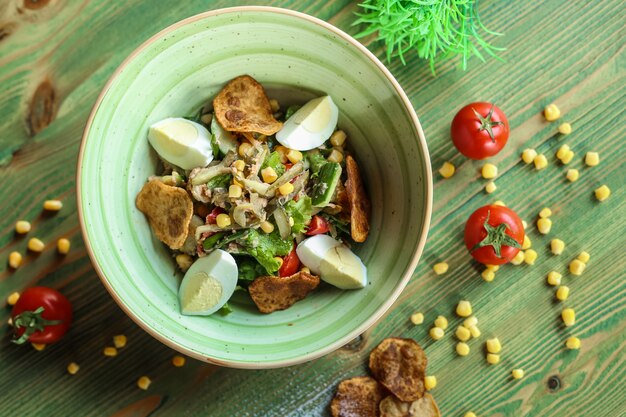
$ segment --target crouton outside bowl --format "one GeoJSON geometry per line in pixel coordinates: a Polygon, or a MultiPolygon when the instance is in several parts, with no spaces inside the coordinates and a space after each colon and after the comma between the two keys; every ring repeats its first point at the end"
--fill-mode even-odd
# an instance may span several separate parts
{"type": "Polygon", "coordinates": [[[77,181],[78,209],[84,238],[94,267],[113,298],[134,321],[158,340],[185,354],[215,364],[240,368],[267,368],[287,366],[315,359],[348,343],[379,319],[398,297],[414,271],[426,239],[432,204],[432,178],[425,138],[412,105],[393,76],[364,46],[330,24],[298,12],[268,7],[240,7],[213,11],[188,18],[159,32],[134,51],[113,74],[100,95],[87,122],[79,154],[77,181]],[[284,102],[302,102],[317,94],[330,93],[340,110],[339,126],[347,132],[372,202],[371,231],[367,241],[355,249],[368,268],[368,285],[362,290],[343,291],[324,285],[287,310],[266,315],[259,313],[243,293],[232,302],[234,312],[226,316],[214,315],[206,317],[180,315],[177,292],[181,275],[166,247],[153,236],[145,216],[135,208],[135,197],[149,176],[156,173],[157,159],[146,138],[148,126],[162,118],[189,115],[215,96],[228,80],[247,73],[265,86],[269,96],[284,102]]]}

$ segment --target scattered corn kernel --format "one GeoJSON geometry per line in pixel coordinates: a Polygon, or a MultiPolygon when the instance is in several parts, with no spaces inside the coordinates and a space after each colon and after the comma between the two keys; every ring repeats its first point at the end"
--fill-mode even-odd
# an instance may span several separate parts
{"type": "Polygon", "coordinates": [[[279,111],[280,109],[279,102],[275,99],[270,99],[269,102],[271,109],[272,112],[275,113],[279,111]]]}
{"type": "Polygon", "coordinates": [[[342,130],[337,130],[332,134],[330,138],[330,142],[333,147],[342,147],[345,142],[347,138],[347,137],[346,133],[342,130]]]}
{"type": "Polygon", "coordinates": [[[112,357],[117,356],[118,353],[116,348],[114,347],[105,347],[103,351],[103,354],[108,357],[112,357]]]}
{"type": "Polygon", "coordinates": [[[236,170],[241,172],[242,171],[245,169],[245,163],[244,161],[240,159],[241,160],[236,160],[233,164],[233,166],[236,170]]]}
{"type": "Polygon", "coordinates": [[[485,187],[485,192],[489,194],[493,192],[497,189],[495,182],[491,181],[487,183],[485,187]]]}
{"type": "Polygon", "coordinates": [[[579,171],[576,169],[568,169],[566,175],[567,180],[568,180],[571,182],[576,182],[579,177],[579,171]]]}
{"type": "Polygon", "coordinates": [[[482,168],[482,171],[481,171],[483,178],[488,179],[492,179],[496,177],[498,173],[498,171],[497,166],[494,165],[490,163],[486,163],[482,168]]]}
{"type": "Polygon", "coordinates": [[[41,252],[45,249],[45,245],[40,239],[36,238],[30,238],[28,242],[27,246],[30,251],[35,252],[41,252]]]}
{"type": "Polygon", "coordinates": [[[251,144],[247,142],[243,142],[240,146],[239,144],[238,152],[239,156],[244,157],[246,156],[248,152],[252,147],[252,145],[251,144]]]}
{"type": "Polygon", "coordinates": [[[7,304],[11,306],[15,305],[19,299],[20,297],[20,293],[16,292],[12,292],[7,298],[7,304]]]}
{"type": "Polygon", "coordinates": [[[273,183],[278,177],[277,173],[275,171],[272,167],[267,167],[261,170],[261,174],[262,178],[265,183],[273,183]]]}
{"type": "Polygon", "coordinates": [[[467,412],[464,416],[465,417],[477,417],[475,413],[471,412],[467,412]]]}
{"type": "Polygon", "coordinates": [[[516,254],[517,255],[510,260],[511,264],[516,265],[520,265],[524,262],[525,256],[525,252],[521,250],[516,254]]]}
{"type": "Polygon", "coordinates": [[[523,241],[522,246],[522,250],[530,249],[532,246],[532,242],[528,235],[525,235],[523,241]]]}
{"type": "Polygon", "coordinates": [[[186,360],[185,357],[178,355],[177,355],[172,358],[172,362],[173,366],[177,367],[181,367],[185,365],[186,360]]]}
{"type": "Polygon", "coordinates": [[[537,155],[537,153],[535,149],[529,148],[530,149],[526,149],[522,152],[521,159],[527,164],[528,164],[532,163],[537,155]]]}
{"type": "Polygon", "coordinates": [[[447,272],[449,268],[449,265],[445,262],[440,262],[442,263],[438,263],[433,266],[433,270],[437,275],[441,275],[447,272]]]}
{"type": "Polygon", "coordinates": [[[301,152],[297,150],[290,149],[287,153],[286,155],[289,161],[293,164],[295,164],[303,159],[303,156],[301,152]]]}
{"type": "Polygon", "coordinates": [[[138,380],[137,382],[137,386],[141,389],[143,390],[147,390],[152,382],[149,377],[145,376],[141,376],[138,380]]]}
{"type": "Polygon", "coordinates": [[[264,233],[268,234],[273,232],[274,230],[274,226],[271,222],[267,221],[264,221],[260,223],[260,227],[264,233]]]}
{"type": "Polygon", "coordinates": [[[526,229],[528,225],[526,221],[524,220],[522,220],[522,223],[524,230],[526,229]]]}
{"type": "Polygon", "coordinates": [[[23,220],[18,220],[15,225],[15,229],[16,233],[20,234],[24,234],[28,233],[31,229],[31,223],[27,221],[23,220]]]}
{"type": "Polygon", "coordinates": [[[502,201],[501,200],[497,200],[492,204],[495,205],[500,206],[504,206],[505,208],[506,204],[502,201]]]}
{"type": "Polygon", "coordinates": [[[177,254],[175,258],[177,264],[181,271],[186,272],[191,266],[193,262],[193,258],[190,255],[186,254],[177,254]]]}
{"type": "Polygon", "coordinates": [[[467,327],[463,326],[458,326],[455,332],[456,337],[461,341],[463,342],[468,341],[471,337],[471,333],[469,329],[467,327]]]}
{"type": "Polygon", "coordinates": [[[575,313],[574,309],[570,308],[564,308],[561,315],[565,326],[571,326],[575,324],[575,313]]]}
{"type": "Polygon", "coordinates": [[[548,162],[544,154],[539,154],[533,159],[534,165],[536,170],[540,170],[546,168],[548,164],[548,162]]]}
{"type": "Polygon", "coordinates": [[[561,284],[562,274],[559,273],[555,271],[550,271],[547,276],[547,283],[552,286],[558,286],[561,284]]]}
{"type": "Polygon", "coordinates": [[[239,198],[242,196],[243,190],[241,186],[234,184],[229,186],[229,197],[232,198],[239,198]]]}
{"type": "Polygon", "coordinates": [[[546,207],[539,212],[539,217],[542,218],[547,218],[551,216],[552,214],[552,212],[550,208],[546,207]]]}
{"type": "Polygon", "coordinates": [[[15,251],[14,251],[9,254],[8,264],[9,263],[10,268],[16,269],[21,265],[23,257],[22,256],[19,252],[15,251]]]}
{"type": "Polygon", "coordinates": [[[280,194],[284,195],[288,195],[294,191],[294,185],[288,182],[279,187],[278,190],[280,194]]]}
{"type": "Polygon", "coordinates": [[[42,351],[46,348],[46,344],[40,343],[31,343],[31,344],[34,349],[38,351],[42,351]]]}
{"type": "Polygon", "coordinates": [[[203,115],[202,115],[200,119],[202,123],[206,125],[210,125],[213,117],[211,113],[207,113],[203,115]]]}
{"type": "Polygon", "coordinates": [[[59,238],[57,242],[57,249],[58,253],[64,255],[68,254],[71,246],[71,243],[68,239],[64,238],[59,238]]]}
{"type": "Polygon", "coordinates": [[[439,172],[441,176],[447,179],[448,178],[452,177],[455,173],[455,167],[452,163],[448,162],[444,162],[438,172],[439,172]]]}
{"type": "Polygon", "coordinates": [[[554,121],[560,118],[560,109],[553,103],[545,107],[544,112],[544,116],[547,121],[554,121]]]}
{"type": "Polygon", "coordinates": [[[586,264],[589,262],[590,258],[590,256],[588,252],[584,251],[578,255],[576,259],[577,259],[586,264]]]}
{"type": "Polygon", "coordinates": [[[48,211],[59,211],[63,207],[63,203],[59,200],[46,200],[45,202],[44,200],[43,208],[48,211]]]}
{"type": "Polygon", "coordinates": [[[558,128],[559,133],[566,135],[570,134],[572,132],[572,128],[570,123],[564,122],[565,123],[561,123],[558,128]]]}
{"type": "Polygon", "coordinates": [[[529,250],[524,251],[524,262],[529,265],[534,265],[535,262],[537,258],[537,252],[532,249],[527,249],[529,250]]]}
{"type": "Polygon", "coordinates": [[[472,315],[472,307],[470,302],[466,300],[461,300],[458,304],[456,308],[456,314],[461,317],[468,317],[472,315]]]}
{"type": "Polygon", "coordinates": [[[498,338],[491,338],[493,339],[488,339],[486,342],[486,348],[489,353],[498,354],[501,350],[501,344],[498,338]]]}
{"type": "Polygon", "coordinates": [[[493,281],[495,277],[495,273],[494,271],[489,269],[485,269],[481,274],[481,278],[482,277],[484,281],[489,282],[493,281]]]}
{"type": "Polygon", "coordinates": [[[435,376],[425,376],[424,381],[424,386],[426,390],[431,390],[435,388],[437,384],[437,380],[435,376]]]}
{"type": "Polygon", "coordinates": [[[470,350],[468,343],[460,342],[456,344],[456,351],[459,356],[466,356],[469,354],[470,350]]]}
{"type": "Polygon", "coordinates": [[[444,330],[442,328],[438,327],[432,327],[429,332],[430,335],[432,339],[436,340],[440,340],[445,334],[444,330]]]}
{"type": "Polygon", "coordinates": [[[78,372],[80,368],[79,365],[74,362],[71,362],[67,367],[67,371],[70,375],[74,375],[78,372]]]}
{"type": "Polygon", "coordinates": [[[220,213],[222,214],[218,214],[216,218],[216,222],[217,226],[221,228],[225,228],[231,225],[232,224],[231,219],[229,215],[225,213],[220,213]]]}
{"type": "Polygon", "coordinates": [[[569,267],[569,271],[574,275],[581,276],[584,271],[587,265],[578,259],[575,259],[570,262],[569,267]]]}
{"type": "Polygon", "coordinates": [[[463,325],[465,327],[468,329],[472,327],[472,326],[476,326],[478,324],[478,320],[476,316],[470,316],[464,320],[463,325]]]}
{"type": "Polygon", "coordinates": [[[569,295],[569,287],[565,286],[559,286],[559,287],[556,292],[556,298],[561,301],[564,301],[568,299],[569,295]]]}
{"type": "Polygon", "coordinates": [[[435,319],[434,324],[435,326],[440,328],[444,330],[446,330],[448,326],[448,321],[446,317],[441,315],[440,315],[435,319]]]}
{"type": "Polygon", "coordinates": [[[559,255],[562,254],[565,247],[565,243],[560,239],[552,239],[550,243],[552,253],[555,255],[559,255]]]}
{"type": "Polygon", "coordinates": [[[555,155],[558,158],[556,159],[562,160],[567,154],[570,150],[570,149],[569,145],[565,144],[563,144],[557,151],[555,155]]]}
{"type": "Polygon", "coordinates": [[[486,359],[489,364],[494,365],[498,364],[500,360],[500,355],[492,353],[488,353],[486,356],[486,359]]]}
{"type": "Polygon", "coordinates": [[[493,271],[493,272],[497,272],[500,268],[500,266],[499,265],[495,265],[487,264],[485,265],[487,269],[493,271]]]}
{"type": "Polygon", "coordinates": [[[562,163],[565,164],[565,165],[570,163],[575,155],[573,151],[569,150],[566,154],[561,160],[562,163]]]}
{"type": "Polygon", "coordinates": [[[424,321],[424,316],[423,314],[418,312],[411,315],[410,320],[414,325],[419,325],[423,323],[424,321]]]}
{"type": "Polygon", "coordinates": [[[305,273],[310,274],[311,272],[309,268],[307,267],[303,267],[299,269],[301,270],[300,271],[304,272],[305,273]]]}
{"type": "Polygon", "coordinates": [[[516,379],[522,379],[524,376],[524,371],[525,370],[517,368],[519,369],[513,369],[511,373],[513,378],[516,379]]]}
{"type": "Polygon", "coordinates": [[[341,163],[343,160],[343,155],[339,150],[335,149],[333,149],[327,159],[328,161],[337,163],[341,163]]]}
{"type": "Polygon", "coordinates": [[[477,338],[481,336],[481,332],[479,329],[476,325],[474,325],[469,328],[471,336],[474,338],[477,338]]]}
{"type": "Polygon", "coordinates": [[[603,201],[609,198],[611,194],[611,191],[608,186],[604,185],[601,186],[594,191],[596,199],[600,201],[603,201]]]}
{"type": "Polygon", "coordinates": [[[569,337],[566,341],[566,347],[571,350],[578,349],[581,347],[581,342],[579,338],[575,337],[569,337]]]}
{"type": "Polygon", "coordinates": [[[538,231],[542,234],[546,234],[550,232],[552,224],[552,221],[548,218],[539,218],[537,221],[537,227],[538,231]]]}
{"type": "Polygon", "coordinates": [[[599,154],[596,152],[587,152],[585,158],[585,164],[590,167],[596,166],[598,165],[600,161],[599,154]]]}
{"type": "Polygon", "coordinates": [[[115,348],[119,349],[125,347],[127,342],[127,338],[126,336],[122,334],[123,335],[116,335],[113,337],[113,341],[115,348]]]}

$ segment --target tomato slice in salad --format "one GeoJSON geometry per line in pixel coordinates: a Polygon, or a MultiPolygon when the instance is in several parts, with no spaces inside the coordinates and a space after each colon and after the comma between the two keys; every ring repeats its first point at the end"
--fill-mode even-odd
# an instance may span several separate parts
{"type": "Polygon", "coordinates": [[[290,253],[283,258],[283,262],[278,272],[280,277],[286,277],[290,276],[294,274],[299,270],[300,266],[300,260],[296,252],[296,245],[294,244],[292,249],[290,253]]]}
{"type": "Polygon", "coordinates": [[[307,230],[305,234],[309,236],[326,233],[329,231],[329,222],[324,218],[318,215],[314,215],[312,218],[307,230]]]}

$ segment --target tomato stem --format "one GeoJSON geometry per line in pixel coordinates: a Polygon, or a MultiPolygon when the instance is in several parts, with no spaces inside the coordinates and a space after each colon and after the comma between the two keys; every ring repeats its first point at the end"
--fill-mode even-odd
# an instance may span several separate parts
{"type": "Polygon", "coordinates": [[[484,117],[477,111],[473,107],[472,109],[474,113],[478,118],[481,123],[481,128],[480,126],[479,131],[485,130],[489,135],[491,139],[494,144],[496,142],[494,134],[492,128],[493,126],[504,125],[504,123],[500,121],[493,121],[492,118],[494,109],[494,105],[492,104],[491,108],[487,115],[484,117]]]}
{"type": "Polygon", "coordinates": [[[483,226],[487,232],[487,236],[473,247],[471,251],[478,249],[485,246],[492,246],[497,257],[502,259],[501,252],[501,248],[503,245],[521,249],[521,245],[512,237],[505,233],[508,226],[506,223],[502,223],[495,227],[488,224],[490,213],[488,210],[486,219],[483,226]]]}
{"type": "Polygon", "coordinates": [[[48,320],[43,318],[41,314],[45,311],[43,307],[39,307],[34,311],[25,311],[15,316],[13,320],[14,327],[16,331],[21,328],[24,328],[22,335],[13,339],[12,342],[18,344],[22,344],[26,342],[33,333],[43,331],[46,326],[56,325],[62,323],[62,320],[48,320]]]}

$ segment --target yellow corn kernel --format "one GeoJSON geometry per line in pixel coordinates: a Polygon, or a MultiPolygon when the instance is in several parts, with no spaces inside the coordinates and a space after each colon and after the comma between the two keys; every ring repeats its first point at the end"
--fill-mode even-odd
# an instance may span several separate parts
{"type": "Polygon", "coordinates": [[[467,412],[464,416],[465,417],[477,417],[475,413],[471,412],[467,412]]]}
{"type": "Polygon", "coordinates": [[[568,299],[569,295],[569,287],[565,286],[561,286],[557,289],[556,294],[556,298],[560,301],[564,301],[568,299]]]}
{"type": "Polygon", "coordinates": [[[532,242],[528,235],[525,235],[523,241],[522,246],[522,250],[530,249],[532,246],[532,242]]]}
{"type": "Polygon", "coordinates": [[[490,163],[486,163],[482,168],[481,175],[482,173],[483,178],[488,179],[492,179],[496,177],[498,173],[498,171],[497,166],[494,165],[490,163]]]}
{"type": "Polygon", "coordinates": [[[11,327],[13,326],[13,321],[11,317],[10,316],[7,320],[7,325],[11,327]]]}
{"type": "Polygon", "coordinates": [[[547,218],[551,216],[552,214],[552,212],[550,208],[546,207],[539,212],[539,217],[542,218],[547,218]]]}
{"type": "Polygon", "coordinates": [[[432,327],[429,332],[430,335],[433,340],[440,340],[445,334],[444,330],[442,328],[436,327],[432,327]]]}
{"type": "Polygon", "coordinates": [[[18,292],[12,292],[7,298],[7,304],[11,306],[15,305],[19,299],[20,297],[20,293],[18,292]]]}
{"type": "Polygon", "coordinates": [[[290,149],[287,153],[286,155],[289,161],[293,164],[295,164],[303,159],[303,156],[301,152],[297,150],[290,149]]]}
{"type": "Polygon", "coordinates": [[[186,272],[191,266],[193,262],[193,258],[190,255],[186,254],[177,254],[175,258],[177,264],[181,271],[186,272]]]}
{"type": "Polygon", "coordinates": [[[27,221],[23,220],[18,220],[15,225],[15,229],[16,233],[20,234],[24,234],[28,233],[31,229],[31,223],[27,221]]]}
{"type": "Polygon", "coordinates": [[[231,225],[232,223],[231,219],[229,215],[225,213],[220,213],[222,214],[218,214],[216,218],[216,222],[217,226],[221,228],[225,228],[231,225]]]}
{"type": "Polygon", "coordinates": [[[576,259],[577,259],[586,264],[589,262],[590,258],[590,256],[588,252],[584,251],[578,255],[576,259]]]}
{"type": "Polygon", "coordinates": [[[537,252],[532,249],[527,249],[529,250],[524,251],[524,262],[529,265],[534,265],[535,262],[537,258],[537,252]]]}
{"type": "Polygon", "coordinates": [[[278,190],[280,194],[284,196],[287,195],[288,195],[294,191],[294,185],[288,182],[279,187],[278,190]]]}
{"type": "Polygon", "coordinates": [[[566,308],[562,310],[562,314],[561,314],[563,322],[567,327],[571,326],[575,324],[575,313],[574,309],[570,308],[566,308]]]}
{"type": "Polygon", "coordinates": [[[480,337],[481,333],[481,332],[477,326],[475,325],[469,328],[471,336],[474,338],[476,338],[480,337]]]}
{"type": "Polygon", "coordinates": [[[232,183],[233,185],[237,185],[241,187],[242,187],[242,189],[244,188],[243,184],[240,182],[235,178],[232,179],[232,183]]]}
{"type": "Polygon", "coordinates": [[[9,258],[8,262],[10,267],[14,269],[16,269],[21,265],[23,257],[22,256],[19,252],[15,251],[14,251],[9,254],[9,258]]]}
{"type": "Polygon", "coordinates": [[[569,267],[569,271],[574,275],[581,276],[584,271],[587,265],[578,259],[575,259],[570,262],[569,267]]]}
{"type": "Polygon", "coordinates": [[[243,142],[238,148],[238,152],[239,156],[244,157],[246,156],[248,152],[252,147],[252,145],[248,142],[243,142]]]}
{"type": "Polygon", "coordinates": [[[437,384],[437,380],[435,376],[425,376],[424,381],[424,386],[426,390],[431,390],[435,388],[437,384]]]}
{"type": "Polygon", "coordinates": [[[524,262],[525,256],[525,252],[522,250],[521,250],[516,254],[517,255],[510,260],[511,264],[516,265],[520,265],[524,262]]]}
{"type": "Polygon", "coordinates": [[[500,355],[492,353],[488,353],[486,356],[486,359],[489,364],[494,365],[498,364],[500,360],[500,355]]]}
{"type": "Polygon", "coordinates": [[[419,325],[423,323],[424,321],[424,316],[422,313],[418,312],[411,315],[410,320],[414,325],[419,325]]]}
{"type": "Polygon", "coordinates": [[[282,267],[284,261],[283,258],[282,258],[278,256],[274,257],[273,259],[279,263],[279,268],[282,267]]]}
{"type": "Polygon", "coordinates": [[[177,367],[181,367],[185,365],[186,360],[185,357],[178,355],[177,355],[172,358],[172,362],[173,366],[177,367]]]}
{"type": "Polygon", "coordinates": [[[67,367],[67,371],[70,375],[74,375],[78,372],[80,368],[79,365],[74,362],[71,362],[67,367]]]}
{"type": "Polygon", "coordinates": [[[572,160],[575,155],[573,151],[569,150],[566,154],[561,160],[562,163],[565,164],[569,164],[572,160]]]}
{"type": "Polygon", "coordinates": [[[576,349],[580,349],[581,345],[581,342],[579,338],[575,337],[569,337],[566,341],[566,346],[567,348],[572,350],[576,349]]]}
{"type": "Polygon", "coordinates": [[[71,246],[71,243],[68,239],[64,238],[59,238],[57,242],[57,249],[58,253],[64,255],[68,254],[71,246]]]}
{"type": "Polygon", "coordinates": [[[440,315],[435,319],[434,324],[435,326],[440,328],[444,330],[446,330],[448,326],[448,321],[446,317],[441,315],[440,315]]]}
{"type": "Polygon", "coordinates": [[[449,265],[445,262],[440,262],[442,263],[438,263],[433,266],[433,270],[437,275],[441,275],[447,272],[449,268],[449,265]]]}
{"type": "Polygon", "coordinates": [[[147,390],[152,382],[149,377],[145,376],[141,376],[138,380],[137,382],[137,386],[141,389],[143,390],[147,390]]]}
{"type": "Polygon", "coordinates": [[[302,272],[309,274],[311,273],[310,269],[307,267],[301,267],[300,270],[302,272]]]}
{"type": "Polygon", "coordinates": [[[442,166],[439,170],[440,175],[446,179],[452,177],[455,173],[455,167],[452,163],[448,162],[444,162],[442,166]]]}
{"type": "Polygon", "coordinates": [[[537,227],[538,231],[542,234],[546,234],[550,232],[552,224],[552,221],[548,218],[539,218],[537,221],[537,227]]]}
{"type": "Polygon", "coordinates": [[[46,348],[46,344],[40,343],[31,343],[31,344],[34,349],[38,351],[42,351],[46,348]]]}
{"type": "Polygon", "coordinates": [[[30,251],[34,252],[38,252],[38,253],[43,251],[45,247],[45,245],[40,239],[36,238],[30,238],[28,242],[27,246],[30,251]]]}
{"type": "Polygon", "coordinates": [[[103,354],[108,357],[113,357],[117,356],[118,353],[116,348],[114,347],[105,347],[103,351],[103,354]]]}
{"type": "Polygon", "coordinates": [[[495,182],[491,181],[487,183],[485,187],[485,192],[489,194],[493,192],[497,189],[495,182]]]}
{"type": "Polygon", "coordinates": [[[565,144],[563,144],[557,151],[555,157],[556,155],[557,159],[562,160],[567,154],[570,150],[570,149],[569,145],[565,144]]]}
{"type": "Polygon", "coordinates": [[[463,326],[458,326],[455,332],[456,337],[461,341],[463,342],[468,341],[471,337],[471,333],[469,329],[467,327],[463,326]]]}
{"type": "Polygon", "coordinates": [[[526,230],[526,229],[528,225],[526,221],[524,220],[522,220],[523,229],[526,230]]]}
{"type": "Polygon", "coordinates": [[[205,113],[207,114],[203,114],[200,119],[202,123],[206,125],[210,125],[213,117],[214,116],[210,113],[205,113]]]}
{"type": "Polygon", "coordinates": [[[537,153],[535,149],[529,148],[530,149],[526,149],[522,152],[521,159],[527,164],[529,164],[533,162],[535,157],[537,156],[537,153]]]}
{"type": "Polygon", "coordinates": [[[501,268],[499,267],[501,266],[497,265],[486,264],[485,267],[489,270],[494,271],[492,272],[496,272],[501,268]]]}
{"type": "Polygon", "coordinates": [[[43,205],[44,210],[51,211],[59,211],[63,207],[63,203],[59,200],[46,200],[43,205]]]}
{"type": "Polygon", "coordinates": [[[264,221],[260,223],[260,227],[264,233],[269,234],[273,232],[274,230],[274,226],[271,222],[267,221],[264,221]]]}
{"type": "Polygon", "coordinates": [[[466,318],[463,323],[463,326],[469,329],[473,326],[475,326],[478,324],[478,320],[476,316],[471,316],[467,318],[466,318]]]}
{"type": "Polygon", "coordinates": [[[551,250],[554,255],[558,255],[562,254],[565,247],[565,243],[560,239],[555,239],[551,240],[550,244],[551,250]]]}
{"type": "Polygon", "coordinates": [[[241,186],[234,184],[232,185],[230,185],[228,194],[230,198],[239,198],[242,196],[243,190],[241,186]]]}
{"type": "Polygon", "coordinates": [[[486,269],[481,273],[481,277],[487,282],[490,282],[494,280],[495,276],[494,270],[486,269]]]}
{"type": "Polygon", "coordinates": [[[120,349],[125,347],[127,343],[127,338],[126,336],[122,334],[123,335],[117,335],[113,336],[113,341],[115,348],[120,349]]]}
{"type": "Polygon", "coordinates": [[[470,302],[466,300],[460,300],[456,308],[456,314],[460,317],[468,317],[472,315],[472,307],[470,302]]]}
{"type": "Polygon", "coordinates": [[[544,154],[539,154],[533,159],[534,165],[536,170],[540,170],[546,168],[548,164],[548,162],[544,154]]]}
{"type": "Polygon", "coordinates": [[[244,171],[246,163],[242,160],[237,160],[233,163],[233,167],[238,171],[244,171]]]}
{"type": "Polygon", "coordinates": [[[330,142],[333,147],[342,147],[345,142],[347,138],[347,137],[346,133],[342,130],[337,130],[332,134],[330,138],[330,142]]]}
{"type": "Polygon", "coordinates": [[[550,271],[547,276],[547,283],[552,286],[558,286],[561,284],[562,274],[559,273],[555,271],[550,271]]]}
{"type": "Polygon", "coordinates": [[[572,132],[572,128],[570,123],[564,122],[565,123],[561,123],[558,128],[559,133],[566,135],[570,134],[572,132]]]}
{"type": "Polygon", "coordinates": [[[456,351],[459,356],[466,356],[469,354],[470,350],[468,343],[460,342],[456,344],[456,351]]]}
{"type": "Polygon", "coordinates": [[[279,111],[280,109],[279,102],[275,99],[270,99],[269,102],[271,109],[272,113],[275,113],[279,111]]]}
{"type": "Polygon", "coordinates": [[[277,173],[275,171],[272,167],[267,167],[261,170],[261,174],[262,178],[265,183],[273,183],[278,177],[277,173]]]}
{"type": "Polygon", "coordinates": [[[294,218],[291,215],[288,220],[289,222],[289,226],[292,227],[294,226],[295,222],[294,218]]]}
{"type": "Polygon", "coordinates": [[[599,154],[596,152],[587,152],[585,158],[585,164],[590,167],[596,166],[598,165],[600,161],[599,154]]]}
{"type": "Polygon", "coordinates": [[[545,107],[544,112],[544,116],[547,121],[554,121],[560,118],[560,109],[553,103],[545,107]]]}
{"type": "Polygon", "coordinates": [[[501,350],[501,344],[498,338],[491,338],[493,339],[488,339],[486,342],[486,348],[489,353],[493,353],[495,354],[500,352],[501,350]]]}
{"type": "Polygon", "coordinates": [[[339,150],[335,149],[333,149],[327,159],[330,162],[341,163],[343,160],[343,155],[339,150]]]}
{"type": "Polygon", "coordinates": [[[522,379],[524,376],[524,371],[525,370],[517,368],[519,369],[513,369],[511,373],[513,378],[516,379],[522,379]]]}
{"type": "Polygon", "coordinates": [[[608,186],[604,185],[601,186],[594,191],[596,199],[600,201],[603,201],[609,198],[611,194],[611,191],[608,186]]]}
{"type": "Polygon", "coordinates": [[[579,177],[579,171],[576,169],[568,169],[566,175],[567,180],[568,180],[571,182],[576,182],[579,177]]]}

